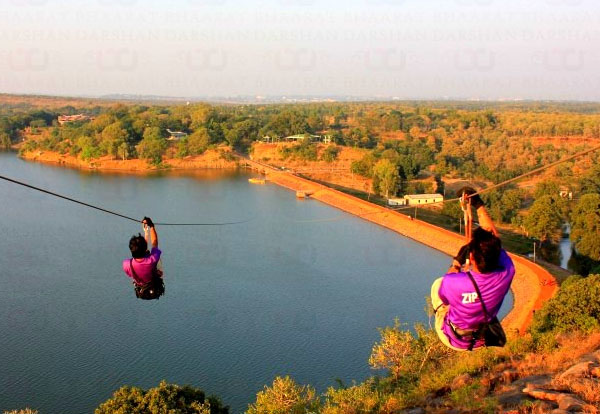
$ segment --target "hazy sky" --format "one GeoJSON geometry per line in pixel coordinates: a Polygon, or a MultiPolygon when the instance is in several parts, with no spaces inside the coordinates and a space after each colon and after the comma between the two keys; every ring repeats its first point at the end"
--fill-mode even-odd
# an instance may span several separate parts
{"type": "Polygon", "coordinates": [[[302,95],[396,96],[400,98],[443,98],[600,100],[600,0],[358,0],[336,1],[302,0],[239,1],[229,0],[174,0],[170,1],[114,0],[0,0],[0,92],[72,95],[97,95],[117,93],[175,96],[302,95]]]}

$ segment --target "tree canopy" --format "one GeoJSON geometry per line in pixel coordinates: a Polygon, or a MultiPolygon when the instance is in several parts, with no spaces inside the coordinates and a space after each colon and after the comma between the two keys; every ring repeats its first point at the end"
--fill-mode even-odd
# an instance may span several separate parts
{"type": "Polygon", "coordinates": [[[524,225],[529,234],[543,242],[548,241],[552,241],[556,242],[560,238],[562,221],[562,208],[559,204],[556,199],[551,196],[547,195],[536,199],[524,221],[524,225]]]}
{"type": "Polygon", "coordinates": [[[136,387],[125,386],[116,391],[110,399],[103,403],[95,410],[95,414],[114,414],[118,413],[139,414],[229,414],[229,408],[223,405],[217,397],[206,397],[202,390],[188,386],[178,386],[161,381],[159,386],[146,390],[136,387]]]}
{"type": "Polygon", "coordinates": [[[594,193],[583,195],[576,205],[571,214],[571,232],[570,237],[579,254],[583,254],[596,261],[600,261],[600,194],[594,193]]]}

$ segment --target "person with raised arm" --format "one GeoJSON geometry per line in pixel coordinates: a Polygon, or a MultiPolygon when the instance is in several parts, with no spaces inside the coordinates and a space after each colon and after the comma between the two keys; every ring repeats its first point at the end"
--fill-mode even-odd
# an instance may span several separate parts
{"type": "Polygon", "coordinates": [[[480,227],[473,231],[471,240],[459,250],[446,274],[433,283],[431,291],[431,300],[435,315],[435,329],[442,343],[452,349],[459,351],[471,350],[484,346],[503,346],[505,340],[504,333],[497,319],[498,312],[509,289],[515,273],[515,268],[511,259],[501,245],[498,232],[481,199],[474,189],[466,187],[459,191],[459,196],[468,203],[466,208],[475,208],[480,227]]]}
{"type": "Polygon", "coordinates": [[[159,267],[162,252],[158,247],[158,238],[155,226],[149,217],[145,217],[142,221],[146,235],[149,232],[152,249],[148,252],[148,246],[147,239],[140,234],[132,236],[129,242],[129,247],[132,257],[128,259],[123,259],[123,270],[133,281],[136,297],[147,300],[157,299],[164,294],[163,274],[159,267]]]}

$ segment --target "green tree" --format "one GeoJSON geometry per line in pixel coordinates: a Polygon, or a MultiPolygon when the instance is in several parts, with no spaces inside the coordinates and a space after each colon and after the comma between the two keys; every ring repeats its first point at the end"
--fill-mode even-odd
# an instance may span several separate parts
{"type": "Polygon", "coordinates": [[[188,386],[179,386],[161,381],[158,387],[152,388],[147,391],[137,387],[123,387],[116,391],[110,399],[103,403],[95,410],[95,414],[114,414],[118,413],[137,414],[229,414],[228,406],[223,406],[220,400],[214,396],[206,397],[202,390],[188,386]]]}
{"type": "Polygon", "coordinates": [[[600,193],[600,165],[596,164],[581,180],[581,190],[582,194],[595,193],[597,194],[600,193]]]}
{"type": "Polygon", "coordinates": [[[215,116],[215,110],[211,106],[204,104],[199,104],[194,108],[190,114],[191,123],[190,126],[192,130],[194,130],[204,126],[209,122],[209,120],[215,116]]]}
{"type": "Polygon", "coordinates": [[[183,158],[189,155],[190,155],[188,147],[188,138],[187,137],[180,139],[177,143],[177,147],[176,156],[179,158],[183,158]]]}
{"type": "Polygon", "coordinates": [[[547,195],[537,199],[532,206],[524,220],[523,224],[529,235],[538,238],[541,242],[550,241],[557,242],[560,238],[561,234],[562,216],[562,208],[558,201],[551,196],[547,195]]]}
{"type": "Polygon", "coordinates": [[[398,160],[399,170],[400,177],[405,180],[412,180],[418,175],[421,168],[419,164],[415,158],[410,154],[406,155],[401,155],[398,160]]]}
{"type": "Polygon", "coordinates": [[[581,330],[588,332],[600,326],[600,292],[600,275],[591,275],[585,278],[578,276],[572,276],[565,281],[556,295],[541,309],[534,314],[531,330],[533,334],[537,335],[555,330],[566,332],[581,330]]]}
{"type": "Polygon", "coordinates": [[[142,141],[138,144],[137,149],[139,156],[144,159],[148,160],[151,164],[158,165],[162,162],[162,157],[167,147],[167,141],[161,136],[160,127],[149,127],[144,130],[143,138],[142,141]]]}
{"type": "Polygon", "coordinates": [[[395,165],[389,159],[382,159],[377,162],[373,168],[374,187],[378,189],[380,194],[388,198],[392,195],[396,194],[398,183],[398,173],[395,165]]]}
{"type": "Polygon", "coordinates": [[[365,154],[361,160],[351,162],[351,172],[355,174],[362,175],[360,176],[371,178],[373,175],[373,168],[377,160],[375,156],[370,152],[365,154]]]}
{"type": "Polygon", "coordinates": [[[288,376],[284,377],[276,377],[271,387],[265,386],[264,390],[259,392],[255,403],[250,405],[246,414],[307,414],[311,412],[315,412],[319,406],[319,402],[314,389],[309,386],[301,386],[288,376]]]}
{"type": "Polygon", "coordinates": [[[8,149],[11,147],[12,143],[10,136],[10,135],[4,132],[0,132],[0,149],[8,149]]]}
{"type": "Polygon", "coordinates": [[[259,135],[259,128],[257,122],[254,120],[250,119],[244,121],[235,123],[231,129],[226,132],[225,137],[231,147],[245,152],[251,144],[259,135]]]}
{"type": "Polygon", "coordinates": [[[130,154],[130,150],[129,145],[125,142],[124,142],[120,144],[118,148],[118,155],[124,160],[128,159],[128,158],[130,154]]]}
{"type": "Polygon", "coordinates": [[[593,193],[583,195],[575,207],[571,214],[571,231],[570,238],[579,253],[587,256],[593,260],[600,261],[600,194],[593,193]]]}
{"type": "Polygon", "coordinates": [[[128,134],[126,130],[122,126],[121,122],[116,122],[109,125],[103,129],[101,135],[102,143],[102,147],[106,152],[108,154],[114,157],[118,156],[120,152],[119,150],[122,144],[126,143],[128,138],[128,134]]]}
{"type": "Polygon", "coordinates": [[[559,184],[554,181],[545,180],[540,182],[536,185],[534,196],[536,198],[543,197],[541,196],[549,195],[553,197],[558,197],[560,189],[559,184]]]}
{"type": "Polygon", "coordinates": [[[75,148],[79,148],[81,159],[88,160],[100,157],[102,153],[101,149],[99,147],[93,137],[87,136],[80,136],[76,141],[75,148]]]}
{"type": "Polygon", "coordinates": [[[187,139],[187,148],[189,155],[198,155],[204,153],[207,149],[210,143],[210,137],[208,131],[205,127],[200,127],[190,135],[187,139]]]}
{"type": "Polygon", "coordinates": [[[503,193],[501,199],[502,221],[509,224],[512,220],[518,213],[522,206],[523,202],[523,192],[518,189],[509,189],[503,193]]]}

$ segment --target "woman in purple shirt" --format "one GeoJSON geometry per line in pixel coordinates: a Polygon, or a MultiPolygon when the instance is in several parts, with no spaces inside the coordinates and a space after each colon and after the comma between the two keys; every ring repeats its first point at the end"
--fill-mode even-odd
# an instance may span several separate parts
{"type": "MultiPolygon", "coordinates": [[[[490,318],[495,318],[508,291],[515,273],[514,263],[502,248],[498,233],[479,195],[470,196],[471,205],[475,207],[480,225],[473,233],[471,241],[460,249],[446,275],[434,282],[431,292],[432,303],[436,317],[435,327],[440,340],[447,346],[455,350],[462,351],[484,346],[484,339],[475,337],[481,324],[489,320],[484,313],[479,296],[468,274],[470,263],[470,272],[478,287],[490,318]]],[[[475,193],[474,189],[463,189],[464,193],[468,195],[475,193]]]]}
{"type": "Polygon", "coordinates": [[[140,234],[131,238],[129,244],[132,258],[128,259],[124,259],[122,264],[124,272],[133,280],[137,297],[144,299],[154,299],[161,295],[164,291],[164,286],[162,283],[162,271],[158,269],[161,252],[158,247],[158,239],[155,227],[151,219],[145,216],[142,223],[150,229],[150,238],[152,246],[151,251],[148,251],[148,247],[146,239],[140,234]],[[144,286],[149,288],[149,295],[154,297],[143,297],[145,291],[144,286]],[[154,286],[148,286],[152,282],[156,282],[154,286]]]}

